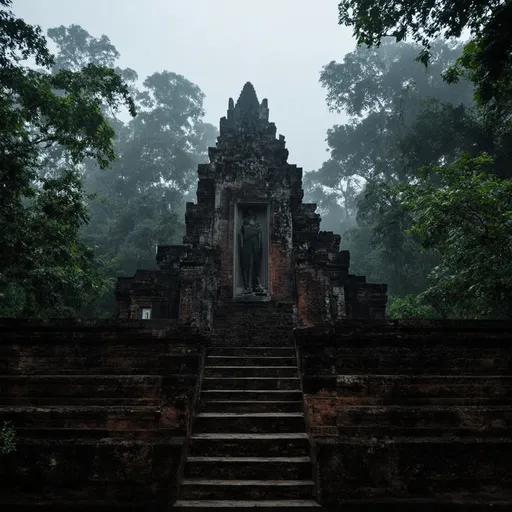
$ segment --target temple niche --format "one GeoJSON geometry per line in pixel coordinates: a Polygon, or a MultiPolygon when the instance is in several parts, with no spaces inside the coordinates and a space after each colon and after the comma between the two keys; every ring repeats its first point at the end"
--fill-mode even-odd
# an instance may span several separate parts
{"type": "Polygon", "coordinates": [[[236,205],[235,222],[236,243],[234,247],[234,296],[238,299],[254,300],[259,297],[263,300],[268,297],[269,279],[269,240],[268,236],[269,220],[268,204],[243,204],[239,203],[236,205]]]}
{"type": "Polygon", "coordinates": [[[303,203],[302,169],[287,162],[288,154],[283,136],[276,137],[276,125],[269,121],[268,100],[259,101],[253,86],[247,82],[236,103],[229,98],[227,116],[220,119],[220,133],[215,147],[209,148],[209,162],[198,166],[197,203],[187,203],[185,216],[186,232],[182,245],[159,246],[156,259],[161,270],[150,272],[138,271],[134,278],[121,278],[116,289],[119,318],[139,318],[150,309],[158,318],[172,318],[204,328],[211,328],[216,307],[224,301],[271,301],[293,303],[296,307],[297,326],[309,326],[322,322],[334,322],[343,318],[384,318],[387,298],[387,285],[366,283],[365,277],[349,275],[349,252],[339,250],[340,236],[331,232],[320,232],[320,217],[314,204],[303,203]]]}

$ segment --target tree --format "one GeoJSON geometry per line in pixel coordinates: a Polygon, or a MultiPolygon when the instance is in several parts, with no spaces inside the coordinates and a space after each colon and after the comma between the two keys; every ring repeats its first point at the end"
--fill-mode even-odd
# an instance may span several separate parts
{"type": "Polygon", "coordinates": [[[460,38],[464,29],[469,30],[472,39],[466,48],[465,54],[447,76],[452,81],[467,71],[477,87],[477,97],[483,104],[496,100],[501,101],[503,95],[510,99],[509,90],[506,85],[512,76],[512,35],[509,28],[512,24],[512,3],[508,0],[491,0],[457,1],[409,0],[390,2],[386,0],[344,0],[339,3],[339,23],[353,28],[358,45],[378,46],[383,38],[392,37],[398,42],[411,38],[423,47],[418,59],[426,65],[431,59],[432,42],[440,37],[449,38],[460,38]]]}
{"type": "Polygon", "coordinates": [[[508,274],[510,240],[488,218],[486,191],[494,195],[492,206],[503,229],[509,229],[505,183],[512,175],[510,160],[512,133],[510,124],[512,63],[512,40],[508,27],[512,18],[512,2],[451,2],[426,0],[398,2],[346,0],[339,3],[340,23],[353,27],[359,48],[340,63],[331,63],[322,71],[321,80],[328,93],[327,100],[331,110],[345,110],[351,117],[349,123],[335,127],[327,133],[331,156],[314,177],[323,191],[331,192],[350,177],[365,180],[357,200],[357,225],[344,234],[345,248],[351,250],[357,270],[375,281],[387,282],[393,299],[390,311],[395,317],[424,315],[481,317],[510,315],[509,286],[495,276],[508,274]],[[456,215],[468,214],[470,208],[475,209],[488,227],[495,226],[494,242],[471,235],[469,219],[464,222],[456,215]],[[441,38],[459,37],[464,28],[469,29],[472,38],[462,49],[460,44],[442,42],[441,38]],[[429,238],[434,225],[442,235],[437,239],[429,238]],[[475,178],[484,167],[486,176],[481,183],[475,178]],[[421,209],[430,199],[442,201],[421,209]],[[500,262],[492,258],[493,251],[500,255],[500,262]],[[437,171],[420,173],[421,168],[437,171]],[[478,261],[471,262],[472,250],[478,261]],[[414,59],[425,65],[415,67],[414,59]],[[418,193],[415,203],[411,190],[418,193]],[[412,39],[413,44],[405,44],[406,38],[412,39]],[[439,196],[446,192],[451,199],[439,196]]]}
{"type": "MultiPolygon", "coordinates": [[[[386,39],[380,47],[371,49],[359,48],[345,56],[342,63],[331,62],[323,68],[319,81],[327,91],[327,102],[330,110],[347,112],[352,118],[346,125],[336,125],[328,131],[327,140],[331,153],[331,162],[325,164],[319,172],[327,187],[355,175],[365,181],[372,179],[403,180],[407,167],[403,153],[397,151],[397,145],[409,132],[428,102],[434,99],[440,103],[469,106],[472,102],[473,87],[465,80],[453,86],[444,83],[439,73],[460,54],[460,45],[449,45],[439,42],[433,47],[432,66],[427,70],[411,62],[417,50],[417,46],[403,43],[395,44],[386,39]]],[[[432,138],[441,135],[436,129],[423,143],[428,143],[432,138]]],[[[447,155],[438,154],[437,159],[447,155]]],[[[452,151],[454,145],[446,150],[452,151]]]]}
{"type": "Polygon", "coordinates": [[[326,134],[331,156],[316,173],[310,173],[307,192],[323,206],[322,216],[329,222],[329,229],[340,230],[344,248],[352,251],[353,271],[365,275],[372,281],[388,283],[390,292],[399,296],[423,291],[427,285],[427,275],[439,258],[431,251],[420,252],[420,245],[403,231],[409,227],[410,217],[388,191],[392,184],[414,181],[418,167],[456,161],[464,151],[487,149],[492,138],[486,137],[473,104],[473,86],[463,79],[455,86],[446,84],[440,75],[441,71],[460,54],[461,46],[437,42],[433,48],[432,64],[427,70],[413,61],[419,46],[404,43],[396,44],[386,39],[379,48],[359,48],[345,56],[341,63],[332,62],[323,68],[320,80],[327,91],[327,103],[332,110],[348,112],[351,117],[347,124],[335,126],[326,134]]]}
{"type": "Polygon", "coordinates": [[[403,297],[388,296],[389,314],[389,318],[394,319],[429,318],[430,319],[440,317],[434,308],[424,303],[419,295],[407,295],[403,297]]]}
{"type": "Polygon", "coordinates": [[[137,102],[140,107],[138,116],[120,131],[117,143],[119,158],[108,173],[103,173],[97,167],[91,166],[87,169],[86,180],[88,190],[96,194],[96,198],[90,202],[91,220],[83,233],[97,248],[97,254],[108,260],[117,259],[118,265],[116,275],[131,275],[140,267],[155,268],[155,251],[158,244],[179,243],[183,233],[183,218],[185,201],[195,188],[197,165],[205,156],[207,148],[217,134],[214,127],[202,121],[203,111],[203,94],[197,86],[182,76],[169,72],[153,74],[143,82],[144,88],[137,94],[137,102]]]}
{"type": "Polygon", "coordinates": [[[91,220],[81,231],[86,242],[94,246],[96,258],[104,264],[112,284],[93,309],[89,308],[84,314],[97,316],[111,314],[114,309],[113,284],[117,276],[132,275],[137,268],[156,269],[155,252],[157,244],[180,243],[184,231],[183,218],[185,202],[195,190],[197,164],[206,158],[207,149],[217,135],[216,128],[202,120],[204,95],[200,88],[182,76],[169,71],[155,72],[140,83],[136,71],[129,69],[120,69],[117,63],[120,54],[107,36],[95,37],[78,25],[50,29],[47,33],[57,46],[56,69],[77,69],[88,61],[111,67],[126,80],[137,107],[138,117],[128,122],[105,109],[104,113],[116,133],[115,147],[118,157],[106,173],[91,160],[85,162],[83,177],[86,190],[95,196],[88,200],[91,220]]]}
{"type": "Polygon", "coordinates": [[[79,230],[87,221],[86,199],[76,167],[86,159],[94,159],[100,168],[106,168],[115,157],[113,144],[114,132],[102,113],[103,105],[114,111],[123,103],[134,116],[135,106],[125,83],[114,70],[90,63],[79,71],[61,70],[50,74],[54,61],[40,29],[17,19],[10,10],[11,0],[0,0],[0,119],[0,275],[1,315],[52,315],[67,314],[91,300],[102,288],[92,253],[80,239],[79,230]],[[48,153],[57,147],[63,155],[60,175],[49,176],[45,164],[48,153]],[[25,64],[32,57],[40,69],[34,70],[25,64]]]}
{"type": "Polygon", "coordinates": [[[412,224],[408,232],[420,238],[423,248],[434,250],[439,254],[440,262],[429,275],[429,287],[421,295],[422,299],[442,316],[477,317],[512,317],[512,180],[499,178],[489,171],[492,167],[492,159],[484,155],[475,158],[465,153],[458,161],[451,165],[426,167],[421,171],[419,183],[397,185],[391,192],[412,216],[412,224]],[[432,175],[437,175],[440,186],[432,186],[432,175]]]}

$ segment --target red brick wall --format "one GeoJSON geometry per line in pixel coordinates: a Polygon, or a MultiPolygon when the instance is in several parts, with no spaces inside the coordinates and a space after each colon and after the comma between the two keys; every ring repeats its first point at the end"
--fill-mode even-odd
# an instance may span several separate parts
{"type": "Polygon", "coordinates": [[[297,296],[298,322],[301,327],[310,327],[318,323],[326,322],[330,320],[329,302],[330,296],[330,291],[328,278],[324,274],[321,269],[311,267],[304,263],[298,263],[296,267],[297,296]]]}
{"type": "Polygon", "coordinates": [[[281,301],[292,301],[294,298],[294,279],[292,258],[289,250],[279,243],[273,242],[270,247],[270,294],[273,299],[281,301]]]}
{"type": "Polygon", "coordinates": [[[10,420],[17,436],[16,452],[0,456],[0,500],[3,510],[96,510],[113,505],[141,510],[166,509],[176,496],[185,445],[196,403],[206,340],[198,331],[171,321],[64,321],[46,322],[0,319],[0,404],[0,425],[10,420]]]}
{"type": "Polygon", "coordinates": [[[312,442],[318,497],[322,505],[333,509],[356,510],[371,505],[373,510],[466,510],[479,504],[482,510],[494,502],[501,502],[502,510],[512,510],[509,469],[512,452],[512,376],[510,362],[510,348],[512,341],[512,322],[444,321],[377,322],[345,320],[333,328],[295,330],[299,352],[306,418],[312,442]]]}

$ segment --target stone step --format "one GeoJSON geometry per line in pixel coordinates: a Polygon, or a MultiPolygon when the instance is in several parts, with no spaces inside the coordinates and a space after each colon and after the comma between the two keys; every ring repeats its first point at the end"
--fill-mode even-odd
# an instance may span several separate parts
{"type": "Polygon", "coordinates": [[[203,382],[203,390],[238,390],[242,389],[253,390],[295,390],[300,389],[300,379],[289,377],[274,378],[270,377],[240,377],[232,378],[210,377],[204,377],[203,382]]]}
{"type": "Polygon", "coordinates": [[[7,420],[18,431],[51,429],[105,429],[111,431],[142,430],[153,429],[171,429],[174,424],[166,419],[166,411],[155,407],[140,406],[136,407],[121,407],[113,406],[109,407],[93,406],[60,406],[55,407],[0,407],[0,424],[7,420]]]}
{"type": "MultiPolygon", "coordinates": [[[[400,498],[353,500],[343,500],[340,505],[343,512],[385,512],[389,510],[395,512],[487,512],[496,510],[506,512],[512,511],[512,500],[501,499],[497,497],[479,499],[478,495],[474,498],[469,497],[459,498],[455,502],[448,497],[444,500],[435,498],[429,499],[400,498]]],[[[112,500],[75,500],[70,504],[58,504],[53,501],[38,502],[35,510],[33,504],[25,503],[12,503],[1,500],[0,505],[4,510],[15,512],[66,512],[71,511],[76,512],[118,512],[122,510],[132,512],[143,512],[167,510],[161,502],[141,504],[127,503],[112,504],[112,500]]],[[[258,508],[264,511],[292,512],[296,507],[305,512],[317,512],[324,509],[314,500],[268,500],[262,501],[246,500],[242,501],[232,500],[177,500],[171,510],[178,512],[182,511],[191,512],[203,511],[207,508],[214,508],[220,510],[236,510],[236,508],[258,508]]]]}
{"type": "Polygon", "coordinates": [[[339,396],[354,397],[369,397],[378,398],[391,397],[397,400],[404,398],[410,399],[427,398],[503,398],[509,401],[512,397],[512,376],[474,376],[420,375],[411,376],[407,375],[338,375],[329,377],[319,376],[303,377],[304,394],[331,391],[339,396]]]}
{"type": "Polygon", "coordinates": [[[268,347],[269,348],[276,346],[294,349],[294,340],[283,335],[276,335],[268,333],[262,334],[258,336],[252,336],[243,330],[238,332],[230,330],[224,334],[217,333],[212,335],[211,340],[212,349],[218,346],[229,346],[233,348],[251,346],[256,346],[264,348],[268,347]]]}
{"type": "Polygon", "coordinates": [[[195,433],[190,437],[188,453],[191,456],[204,456],[259,457],[275,457],[280,456],[295,457],[308,455],[310,450],[309,439],[307,433],[299,433],[243,434],[209,433],[200,434],[195,433]]]}
{"type": "Polygon", "coordinates": [[[338,509],[344,512],[385,512],[389,511],[396,512],[493,512],[497,511],[504,512],[512,511],[512,499],[505,499],[501,500],[500,497],[480,495],[474,492],[475,496],[468,495],[458,496],[448,495],[444,497],[426,498],[384,498],[376,497],[358,500],[343,500],[339,502],[338,509]]]}
{"type": "Polygon", "coordinates": [[[295,356],[281,357],[271,356],[263,357],[251,356],[250,354],[245,356],[215,356],[209,355],[205,363],[209,366],[233,366],[238,367],[242,366],[255,367],[261,366],[265,367],[272,366],[276,366],[280,367],[284,366],[297,368],[297,360],[295,356]]]}
{"type": "Polygon", "coordinates": [[[181,510],[191,512],[213,508],[223,510],[236,510],[236,508],[257,508],[265,510],[269,510],[283,512],[291,512],[298,508],[301,511],[306,512],[317,511],[322,508],[316,501],[308,500],[261,500],[257,501],[251,500],[243,500],[245,501],[233,500],[178,500],[173,507],[177,510],[181,510]]]}
{"type": "Polygon", "coordinates": [[[285,432],[293,433],[305,431],[305,423],[303,413],[200,413],[195,417],[194,432],[201,433],[262,433],[285,432]]]}
{"type": "MultiPolygon", "coordinates": [[[[512,458],[512,441],[509,437],[458,437],[451,435],[433,437],[409,436],[378,437],[372,436],[358,436],[315,439],[315,455],[317,460],[324,461],[325,469],[331,476],[330,481],[343,482],[343,499],[349,500],[390,497],[389,490],[394,489],[393,497],[406,499],[412,497],[461,498],[482,493],[490,501],[506,494],[511,498],[512,480],[509,463],[512,458]],[[365,475],[363,483],[352,475],[365,475]],[[394,488],[398,480],[400,487],[394,488]]],[[[330,492],[329,484],[322,484],[325,492],[330,492]]],[[[332,493],[340,496],[338,489],[332,493]]]]}
{"type": "Polygon", "coordinates": [[[245,338],[253,342],[262,341],[266,339],[277,340],[282,340],[287,344],[292,341],[293,326],[288,326],[270,325],[265,327],[261,327],[262,321],[255,321],[261,325],[248,324],[245,322],[238,323],[233,323],[225,324],[215,326],[212,335],[212,339],[216,339],[227,338],[225,339],[245,338]]]}
{"type": "Polygon", "coordinates": [[[185,478],[220,479],[240,479],[259,480],[263,479],[282,480],[301,480],[311,478],[313,469],[310,457],[306,456],[297,457],[206,457],[188,456],[185,467],[185,478]]]}
{"type": "MultiPolygon", "coordinates": [[[[177,434],[176,429],[172,428],[152,428],[148,429],[136,428],[131,429],[99,428],[78,428],[16,428],[16,435],[35,441],[71,441],[79,439],[88,441],[111,440],[122,442],[132,441],[151,442],[165,438],[169,438],[177,434]]],[[[185,428],[177,435],[185,435],[185,428]]]]}
{"type": "Polygon", "coordinates": [[[208,500],[263,500],[296,499],[312,499],[314,496],[314,484],[312,480],[248,480],[196,479],[184,479],[181,483],[181,499],[208,500]]]}
{"type": "Polygon", "coordinates": [[[255,301],[237,300],[229,304],[219,305],[215,312],[215,319],[224,318],[228,319],[234,316],[242,318],[250,316],[274,319],[282,319],[287,322],[292,320],[293,308],[293,304],[279,305],[270,301],[261,300],[255,301]]]}
{"type": "Polygon", "coordinates": [[[123,398],[119,397],[115,398],[88,397],[78,398],[68,396],[55,398],[50,396],[44,397],[14,397],[1,397],[0,400],[3,406],[20,407],[22,406],[27,407],[65,406],[100,406],[104,407],[117,406],[135,407],[142,406],[160,407],[162,403],[162,398],[123,398]]]}
{"type": "Polygon", "coordinates": [[[263,377],[273,377],[277,378],[284,377],[298,377],[298,368],[290,366],[206,366],[204,370],[204,377],[223,377],[227,378],[246,377],[254,377],[258,378],[263,377]]]}
{"type": "Polygon", "coordinates": [[[162,380],[161,376],[133,375],[107,376],[103,375],[28,375],[30,376],[0,376],[0,403],[3,398],[14,397],[62,398],[69,397],[75,400],[85,398],[133,398],[156,399],[162,397],[162,380]]]}
{"type": "Polygon", "coordinates": [[[232,327],[239,328],[244,327],[252,330],[256,332],[266,331],[276,329],[284,329],[293,330],[293,315],[290,313],[277,312],[270,309],[243,309],[236,311],[217,312],[214,319],[214,329],[232,327]]]}
{"type": "Polygon", "coordinates": [[[91,349],[86,350],[78,345],[74,351],[63,349],[54,355],[48,348],[48,353],[42,352],[40,347],[33,347],[33,352],[25,347],[24,353],[1,357],[1,374],[6,375],[156,375],[181,374],[194,374],[198,371],[200,359],[197,353],[172,355],[142,352],[134,354],[121,349],[119,353],[106,354],[90,356],[91,349]]]}
{"type": "Polygon", "coordinates": [[[232,327],[240,329],[244,327],[255,332],[265,332],[274,330],[287,331],[289,332],[293,330],[293,318],[291,314],[281,315],[275,315],[268,311],[262,311],[260,312],[247,310],[238,312],[230,312],[223,315],[216,314],[214,321],[214,326],[215,330],[220,329],[220,330],[232,327]]]}
{"type": "MultiPolygon", "coordinates": [[[[83,512],[112,511],[116,505],[118,510],[135,511],[141,512],[167,510],[166,497],[170,494],[166,488],[151,486],[141,481],[137,482],[129,481],[93,481],[92,478],[77,482],[67,482],[63,483],[55,480],[43,483],[38,481],[24,482],[23,486],[16,484],[11,488],[6,489],[0,487],[0,511],[5,512],[38,512],[42,510],[51,512],[56,511],[66,512],[85,511],[83,512]]],[[[35,470],[31,467],[31,474],[41,475],[41,481],[47,479],[51,469],[47,470],[46,474],[35,470]]],[[[62,463],[68,468],[72,459],[62,463]]]]}
{"type": "Polygon", "coordinates": [[[289,319],[274,318],[267,315],[256,315],[245,313],[241,315],[232,314],[221,319],[217,317],[214,322],[214,334],[220,332],[249,332],[256,335],[271,333],[285,335],[291,335],[293,330],[293,321],[289,319]]]}
{"type": "Polygon", "coordinates": [[[303,401],[255,401],[214,400],[210,401],[201,401],[201,412],[215,412],[238,413],[250,412],[254,413],[259,412],[303,412],[303,401]]]}
{"type": "Polygon", "coordinates": [[[452,431],[457,435],[486,435],[505,436],[511,431],[512,423],[512,406],[504,407],[482,407],[478,406],[456,407],[444,407],[426,406],[418,407],[396,406],[348,406],[337,409],[336,422],[340,435],[352,435],[357,434],[372,435],[376,434],[385,435],[409,435],[413,433],[417,435],[436,435],[432,433],[452,431]]]}
{"type": "Polygon", "coordinates": [[[414,406],[489,406],[497,405],[498,406],[505,406],[511,401],[505,397],[497,398],[474,398],[452,397],[444,398],[440,397],[424,398],[394,398],[393,396],[380,398],[370,397],[349,397],[343,396],[334,398],[327,396],[322,400],[331,400],[335,402],[334,406],[387,406],[391,405],[414,406]]]}
{"type": "Polygon", "coordinates": [[[220,307],[215,310],[215,321],[219,322],[223,321],[228,322],[233,318],[240,320],[247,320],[251,318],[260,318],[267,321],[268,324],[272,323],[293,324],[293,309],[289,308],[277,308],[271,303],[263,301],[257,303],[249,303],[244,300],[241,304],[235,303],[226,307],[220,307]]]}
{"type": "Polygon", "coordinates": [[[1,509],[11,512],[89,512],[148,512],[148,510],[162,510],[161,502],[153,502],[147,501],[143,504],[139,503],[122,503],[112,504],[112,499],[106,499],[102,500],[73,500],[68,503],[55,503],[54,499],[45,502],[37,501],[36,507],[28,500],[24,503],[16,502],[18,503],[4,503],[0,502],[1,509]]]}
{"type": "Polygon", "coordinates": [[[101,333],[97,332],[82,336],[85,333],[70,332],[60,340],[59,335],[66,334],[61,331],[48,332],[46,339],[32,338],[30,332],[19,332],[21,339],[15,341],[11,340],[11,344],[0,345],[0,357],[18,357],[22,359],[29,357],[73,357],[80,358],[85,363],[92,363],[95,359],[102,358],[112,359],[117,358],[139,358],[168,356],[175,357],[189,356],[199,349],[197,343],[190,343],[182,339],[174,343],[168,337],[156,338],[152,336],[138,339],[127,339],[118,332],[113,334],[113,338],[108,340],[102,339],[101,333]]]}
{"type": "Polygon", "coordinates": [[[317,354],[302,353],[301,364],[306,374],[319,375],[335,367],[335,374],[395,374],[399,368],[401,374],[460,374],[464,375],[473,374],[491,375],[496,374],[507,374],[512,360],[508,346],[486,348],[486,342],[482,341],[479,347],[441,345],[429,346],[419,346],[415,343],[410,345],[404,342],[401,346],[375,346],[369,347],[337,346],[336,350],[319,358],[317,354]]]}
{"type": "Polygon", "coordinates": [[[210,347],[208,351],[209,356],[223,357],[224,356],[255,357],[284,357],[296,359],[296,352],[295,347],[281,346],[272,346],[268,347],[254,346],[243,346],[239,347],[225,346],[210,347]]]}
{"type": "Polygon", "coordinates": [[[67,503],[68,507],[60,510],[75,511],[89,498],[89,512],[96,512],[95,500],[111,506],[146,504],[146,511],[153,510],[148,505],[156,500],[165,500],[177,477],[175,469],[180,463],[184,440],[172,436],[144,441],[128,439],[89,439],[77,438],[37,439],[20,437],[17,431],[16,436],[16,451],[7,456],[1,455],[0,472],[0,511],[9,512],[24,502],[32,512],[38,511],[44,502],[52,501],[58,511],[58,504],[67,503]],[[148,475],[152,475],[152,485],[148,485],[148,475]]]}
{"type": "Polygon", "coordinates": [[[296,389],[224,389],[202,390],[201,395],[201,401],[213,401],[217,400],[226,401],[298,401],[303,401],[302,391],[298,388],[296,389]]]}
{"type": "Polygon", "coordinates": [[[287,319],[284,321],[279,318],[273,318],[265,315],[259,316],[245,313],[244,315],[229,315],[222,319],[216,318],[214,322],[214,328],[213,333],[224,333],[236,331],[240,333],[247,332],[257,335],[270,333],[291,336],[293,329],[293,322],[287,319]]]}

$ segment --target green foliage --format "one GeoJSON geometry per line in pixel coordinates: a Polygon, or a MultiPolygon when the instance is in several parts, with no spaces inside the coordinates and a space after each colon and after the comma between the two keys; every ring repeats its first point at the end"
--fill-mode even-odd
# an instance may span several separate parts
{"type": "Polygon", "coordinates": [[[0,315],[68,316],[101,294],[104,279],[92,252],[80,239],[79,230],[88,220],[86,205],[88,198],[83,189],[78,167],[85,159],[94,160],[100,168],[106,168],[115,157],[113,129],[103,114],[105,107],[115,112],[123,103],[133,116],[135,106],[125,83],[115,71],[92,63],[77,71],[54,69],[54,61],[39,28],[28,25],[7,9],[11,4],[11,0],[2,0],[0,14],[0,119],[0,181],[3,185],[0,189],[0,315]],[[24,62],[31,57],[41,69],[35,71],[24,62]],[[59,154],[59,160],[50,168],[51,154],[59,154]]]}
{"type": "MultiPolygon", "coordinates": [[[[156,269],[155,252],[158,244],[180,243],[184,231],[183,218],[185,201],[190,200],[196,184],[197,163],[205,159],[207,148],[215,139],[217,132],[213,126],[202,121],[204,95],[199,87],[180,75],[168,71],[156,72],[147,77],[140,86],[136,71],[115,67],[120,54],[106,36],[95,38],[79,25],[49,29],[48,34],[58,47],[53,71],[78,69],[88,62],[112,68],[127,80],[137,108],[137,117],[126,123],[117,115],[109,110],[103,112],[110,126],[116,129],[115,149],[118,157],[108,170],[104,171],[90,159],[85,161],[83,176],[85,189],[94,196],[87,200],[91,220],[81,230],[82,238],[94,248],[96,259],[102,262],[102,267],[109,279],[101,297],[92,305],[81,312],[88,316],[106,316],[114,311],[113,287],[118,276],[133,275],[137,268],[156,269]]],[[[61,155],[50,155],[53,166],[61,159],[61,155]]]]}
{"type": "Polygon", "coordinates": [[[97,39],[93,37],[79,25],[72,25],[67,27],[62,26],[49,29],[47,33],[48,37],[58,46],[59,50],[58,54],[54,59],[54,64],[56,69],[66,69],[76,71],[81,69],[89,64],[110,68],[114,68],[116,60],[121,56],[108,37],[104,35],[97,39]]]}
{"type": "Polygon", "coordinates": [[[58,178],[46,178],[36,195],[27,200],[16,221],[18,231],[15,238],[16,243],[23,242],[30,251],[19,250],[16,245],[11,248],[17,255],[1,277],[6,288],[5,298],[0,309],[0,316],[17,316],[21,315],[46,317],[55,316],[74,316],[76,311],[99,296],[107,285],[99,265],[95,260],[92,250],[80,240],[79,229],[88,219],[80,178],[72,171],[68,171],[58,178]]]}
{"type": "MultiPolygon", "coordinates": [[[[353,187],[359,189],[362,182],[370,180],[402,181],[415,170],[417,163],[411,157],[411,153],[403,144],[404,139],[409,138],[408,144],[414,143],[416,153],[429,153],[428,158],[443,159],[452,158],[474,140],[468,142],[438,129],[441,120],[448,127],[453,125],[456,131],[461,127],[460,121],[472,99],[472,86],[466,81],[462,81],[456,86],[449,86],[440,78],[440,72],[460,54],[460,47],[437,43],[435,47],[435,63],[428,71],[410,62],[418,47],[403,43],[396,45],[387,40],[377,49],[359,48],[345,56],[342,63],[332,62],[322,70],[320,81],[327,90],[327,101],[331,110],[344,110],[353,117],[345,125],[336,125],[327,132],[327,140],[330,150],[330,160],[324,163],[318,173],[317,179],[324,186],[334,190],[344,188],[345,181],[350,179],[353,187]],[[430,125],[426,131],[426,110],[432,110],[432,101],[438,101],[436,116],[430,116],[430,125]],[[423,116],[423,132],[413,139],[412,134],[420,128],[418,124],[419,116],[423,116]],[[460,106],[443,112],[443,107],[453,102],[460,106]]],[[[421,165],[432,160],[422,160],[421,165]]]]}
{"type": "Polygon", "coordinates": [[[447,38],[454,37],[460,37],[464,28],[478,34],[482,32],[482,20],[495,14],[499,9],[500,5],[507,3],[500,0],[476,0],[469,2],[460,0],[456,1],[409,0],[390,2],[386,0],[344,0],[339,3],[339,23],[354,27],[354,34],[359,44],[376,45],[385,37],[394,37],[397,42],[410,38],[428,48],[431,41],[441,35],[447,38]]]}
{"type": "MultiPolygon", "coordinates": [[[[454,65],[450,66],[443,74],[443,78],[449,83],[457,83],[462,78],[466,78],[472,81],[476,86],[475,95],[475,100],[480,107],[485,108],[488,112],[506,119],[512,107],[512,94],[510,90],[510,84],[512,80],[512,59],[509,55],[512,53],[510,41],[503,41],[503,35],[499,29],[489,33],[484,37],[470,41],[465,47],[462,56],[457,59],[454,65]]],[[[512,23],[512,10],[508,13],[509,23],[512,23]]],[[[505,38],[511,37],[506,33],[505,38]]]]}
{"type": "Polygon", "coordinates": [[[468,30],[472,38],[465,52],[456,65],[447,72],[446,78],[454,82],[466,70],[477,87],[477,99],[485,104],[495,100],[501,101],[502,95],[511,96],[506,84],[510,82],[512,67],[512,36],[509,28],[512,24],[512,2],[501,0],[477,0],[469,2],[464,0],[453,1],[411,0],[392,2],[385,0],[343,0],[339,5],[339,23],[351,27],[359,45],[363,44],[371,46],[378,45],[384,37],[392,37],[398,42],[411,39],[423,47],[417,59],[427,66],[432,60],[432,42],[440,37],[449,38],[460,37],[464,29],[468,30]]]}
{"type": "Polygon", "coordinates": [[[438,316],[434,308],[424,302],[421,295],[414,295],[410,294],[403,297],[389,296],[388,299],[388,312],[389,318],[394,320],[418,318],[429,319],[437,318],[438,316]]]}
{"type": "MultiPolygon", "coordinates": [[[[474,318],[510,316],[511,249],[510,238],[510,191],[511,123],[504,91],[498,105],[497,100],[474,102],[472,81],[476,84],[478,97],[480,85],[470,73],[457,76],[454,84],[448,84],[440,75],[457,59],[469,69],[471,44],[465,47],[435,41],[429,46],[430,64],[428,68],[412,63],[419,47],[403,42],[392,44],[389,39],[382,39],[382,44],[372,48],[360,48],[346,55],[342,63],[331,63],[322,70],[321,81],[327,92],[327,103],[332,110],[345,111],[352,117],[347,124],[333,127],[327,134],[332,157],[306,181],[308,195],[320,203],[330,223],[329,229],[341,228],[343,248],[351,251],[351,272],[366,275],[369,281],[388,283],[391,296],[390,314],[396,319],[410,316],[474,318]],[[349,183],[355,186],[348,203],[342,191],[349,183]],[[493,160],[478,155],[489,154],[493,160]]],[[[483,69],[474,63],[475,73],[483,69]]],[[[472,42],[475,53],[481,50],[472,42]]]]}
{"type": "MultiPolygon", "coordinates": [[[[96,39],[79,25],[51,28],[47,34],[57,46],[57,55],[51,55],[40,29],[15,18],[9,10],[0,10],[0,63],[3,69],[0,75],[0,112],[3,122],[0,128],[0,178],[4,186],[0,188],[0,316],[109,316],[113,311],[113,291],[118,275],[132,275],[137,267],[155,268],[155,247],[160,243],[178,242],[183,232],[182,218],[185,201],[194,190],[196,164],[205,157],[207,148],[216,137],[216,128],[202,121],[204,95],[197,86],[182,76],[166,71],[151,74],[139,87],[137,72],[115,66],[120,54],[105,34],[96,39]],[[133,118],[136,108],[139,115],[126,123],[123,116],[126,109],[133,118]],[[40,68],[36,71],[25,64],[32,58],[40,68]]],[[[0,6],[10,7],[10,0],[0,0],[0,6]]]]}
{"type": "Polygon", "coordinates": [[[9,422],[4,422],[4,424],[0,431],[0,453],[5,455],[10,453],[16,450],[16,443],[15,439],[16,435],[15,430],[11,427],[9,422]]]}
{"type": "MultiPolygon", "coordinates": [[[[362,258],[361,263],[369,260],[373,262],[373,278],[388,284],[390,290],[401,295],[421,292],[427,284],[426,278],[428,271],[437,261],[437,256],[431,251],[420,252],[419,244],[415,238],[407,235],[406,231],[411,224],[411,217],[404,207],[401,198],[395,195],[391,186],[381,181],[373,181],[366,184],[358,203],[357,226],[347,233],[347,239],[352,242],[362,239],[357,231],[365,231],[369,233],[366,238],[366,248],[367,254],[359,254],[364,251],[355,244],[354,259],[357,255],[362,258]]],[[[364,267],[361,269],[365,275],[364,267]]]]}
{"type": "Polygon", "coordinates": [[[417,184],[401,184],[394,188],[395,197],[400,198],[404,206],[412,214],[412,225],[408,232],[420,239],[423,248],[434,250],[439,254],[440,262],[429,274],[429,286],[422,296],[441,316],[486,317],[512,317],[512,181],[508,179],[503,180],[488,171],[492,168],[492,160],[486,154],[475,158],[465,153],[458,161],[451,165],[423,168],[417,184]],[[439,186],[432,184],[434,177],[439,186]]]}
{"type": "Polygon", "coordinates": [[[396,44],[384,39],[380,48],[359,48],[345,56],[341,63],[332,62],[322,70],[320,81],[327,90],[327,100],[331,110],[344,110],[352,116],[347,124],[334,126],[328,133],[327,141],[331,151],[329,160],[317,171],[306,176],[305,180],[307,197],[319,203],[323,220],[322,228],[341,232],[343,248],[351,251],[351,271],[365,275],[371,282],[386,282],[394,295],[416,294],[426,289],[428,272],[438,263],[438,255],[432,251],[421,252],[418,241],[405,233],[411,222],[410,216],[389,191],[393,184],[414,181],[418,167],[432,163],[453,162],[465,151],[488,149],[488,139],[472,106],[473,86],[463,79],[455,86],[448,85],[440,78],[441,71],[461,53],[460,45],[438,42],[433,45],[433,65],[426,70],[419,64],[411,63],[418,50],[417,46],[404,43],[396,44]]]}

